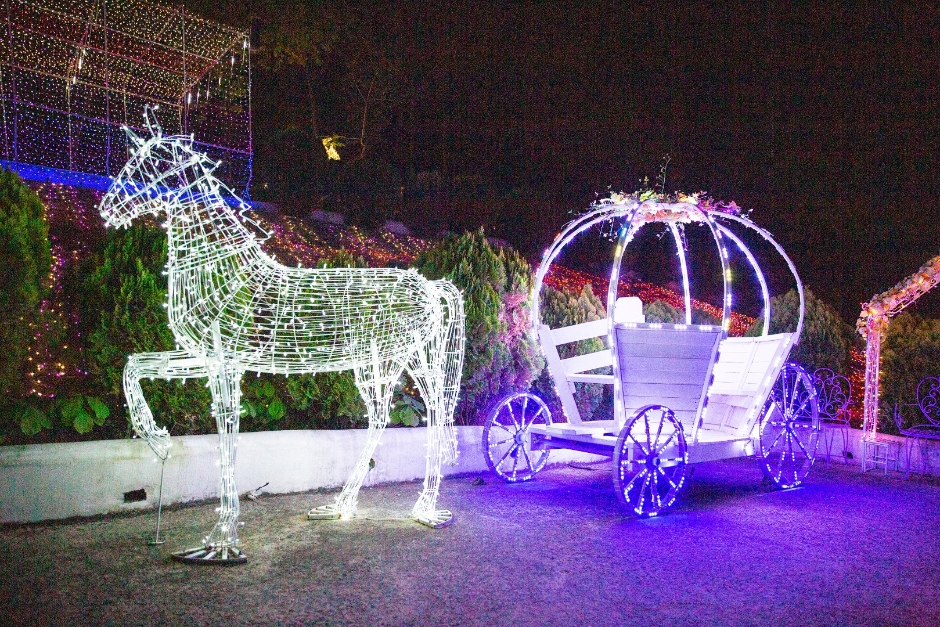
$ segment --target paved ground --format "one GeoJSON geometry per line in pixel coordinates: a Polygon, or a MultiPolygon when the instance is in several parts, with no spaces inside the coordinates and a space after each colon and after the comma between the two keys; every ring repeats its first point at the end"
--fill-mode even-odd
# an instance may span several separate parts
{"type": "Polygon", "coordinates": [[[753,461],[737,460],[700,465],[672,514],[649,520],[630,519],[621,511],[604,468],[550,468],[529,484],[508,485],[487,474],[481,486],[468,477],[445,480],[442,502],[458,515],[455,524],[443,530],[428,529],[397,517],[408,511],[421,486],[414,483],[386,485],[362,491],[362,521],[308,523],[303,513],[312,505],[333,500],[325,492],[266,497],[243,504],[243,547],[251,561],[234,568],[193,567],[169,561],[169,552],[192,545],[214,523],[214,502],[164,512],[167,545],[149,550],[142,542],[152,531],[155,513],[67,523],[0,528],[0,625],[15,625],[513,625],[605,626],[610,625],[940,625],[940,484],[861,473],[848,467],[817,468],[804,488],[784,492],[767,490],[753,461]]]}

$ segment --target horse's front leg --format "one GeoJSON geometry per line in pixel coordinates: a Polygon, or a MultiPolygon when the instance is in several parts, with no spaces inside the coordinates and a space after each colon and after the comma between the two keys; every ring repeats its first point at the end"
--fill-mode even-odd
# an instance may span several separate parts
{"type": "Polygon", "coordinates": [[[184,379],[202,377],[207,375],[206,363],[204,358],[192,356],[185,351],[173,351],[131,354],[123,372],[123,384],[132,426],[139,437],[143,438],[158,458],[165,461],[168,456],[168,450],[171,445],[169,432],[166,428],[157,426],[143,393],[140,382],[144,378],[184,379]]]}
{"type": "Polygon", "coordinates": [[[219,358],[210,358],[208,365],[209,385],[212,397],[212,413],[216,419],[219,436],[219,462],[221,477],[221,499],[219,519],[211,531],[203,540],[203,546],[173,554],[174,559],[185,562],[226,564],[241,563],[247,559],[238,547],[237,526],[240,509],[234,474],[235,457],[239,427],[241,370],[219,358]]]}
{"type": "Polygon", "coordinates": [[[333,504],[316,507],[308,513],[308,519],[315,520],[350,519],[356,512],[358,495],[363,482],[370,468],[370,462],[383,431],[389,420],[390,405],[393,392],[401,376],[403,369],[393,363],[379,364],[376,357],[372,366],[354,369],[356,384],[365,403],[369,422],[365,445],[344,488],[333,504]]]}

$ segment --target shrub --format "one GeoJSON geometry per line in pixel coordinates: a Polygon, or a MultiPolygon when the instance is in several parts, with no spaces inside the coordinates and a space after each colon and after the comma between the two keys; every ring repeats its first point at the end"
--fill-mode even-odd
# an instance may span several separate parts
{"type": "MultiPolygon", "coordinates": [[[[834,310],[824,302],[816,297],[810,289],[804,287],[805,305],[804,322],[799,344],[791,352],[788,360],[800,364],[809,372],[824,367],[843,373],[847,372],[851,343],[857,339],[852,328],[842,320],[834,310]]],[[[771,298],[771,315],[769,333],[793,332],[796,328],[799,312],[799,298],[796,290],[792,289],[785,294],[771,298]]],[[[761,334],[764,317],[759,316],[745,335],[753,337],[761,334]]]]}
{"type": "Polygon", "coordinates": [[[39,198],[16,174],[8,170],[0,170],[0,344],[3,348],[0,358],[0,390],[6,400],[21,397],[24,392],[24,373],[33,329],[39,320],[41,301],[50,286],[48,280],[52,262],[47,224],[44,217],[44,210],[39,198]]]}
{"type": "MultiPolygon", "coordinates": [[[[592,287],[589,283],[583,287],[579,293],[557,290],[544,285],[541,294],[540,321],[553,329],[605,318],[606,311],[600,299],[593,292],[592,287]]],[[[593,384],[575,383],[575,400],[583,420],[600,419],[609,419],[612,415],[607,406],[612,399],[612,387],[593,384]]],[[[555,420],[560,420],[563,414],[560,400],[555,391],[554,383],[547,367],[542,370],[532,387],[547,403],[555,420]]],[[[559,355],[563,359],[579,354],[584,354],[605,349],[605,342],[599,338],[592,339],[564,345],[558,347],[559,355]]]]}
{"type": "MultiPolygon", "coordinates": [[[[129,355],[133,353],[165,351],[175,348],[175,341],[167,323],[166,298],[167,287],[163,271],[167,257],[166,233],[149,225],[139,224],[124,230],[108,230],[102,253],[90,261],[83,292],[82,317],[88,328],[85,351],[90,375],[90,387],[100,394],[110,408],[124,408],[123,371],[129,355]]],[[[145,396],[158,423],[169,428],[174,435],[212,432],[216,429],[209,412],[210,398],[204,381],[142,381],[145,396]]],[[[113,438],[129,433],[129,422],[119,424],[105,423],[105,433],[113,438]]],[[[126,409],[111,415],[122,415],[129,419],[126,409]]]]}
{"type": "Polygon", "coordinates": [[[643,304],[643,312],[647,323],[659,323],[680,324],[685,322],[685,316],[684,312],[664,301],[655,301],[643,304]]]}
{"type": "Polygon", "coordinates": [[[905,312],[893,319],[884,335],[881,353],[881,390],[879,406],[879,430],[888,433],[898,434],[893,418],[893,410],[896,403],[916,403],[916,391],[919,383],[924,377],[940,375],[940,320],[922,318],[912,313],[905,312]]]}
{"type": "Polygon", "coordinates": [[[429,279],[448,278],[463,292],[466,320],[466,347],[460,399],[456,413],[459,424],[473,424],[483,418],[482,408],[507,392],[529,389],[535,374],[543,369],[543,364],[529,331],[528,293],[532,278],[531,266],[516,252],[508,247],[496,250],[490,245],[481,229],[477,232],[449,236],[421,254],[415,262],[415,267],[429,279]]]}

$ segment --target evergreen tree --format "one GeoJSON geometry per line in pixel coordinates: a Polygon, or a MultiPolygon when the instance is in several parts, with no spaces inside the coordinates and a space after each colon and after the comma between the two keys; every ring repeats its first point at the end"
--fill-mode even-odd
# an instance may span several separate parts
{"type": "MultiPolygon", "coordinates": [[[[828,304],[817,298],[809,288],[804,288],[805,308],[803,326],[799,344],[790,352],[789,360],[800,364],[811,373],[818,368],[825,367],[844,374],[847,370],[847,366],[852,342],[857,340],[855,333],[828,304]]],[[[795,331],[799,314],[799,296],[794,288],[785,294],[771,298],[770,334],[795,331]]],[[[763,327],[763,317],[760,315],[745,335],[750,336],[759,336],[763,327]]]]}
{"type": "Polygon", "coordinates": [[[17,398],[29,391],[23,387],[28,352],[34,325],[38,322],[41,302],[49,287],[49,278],[52,261],[47,224],[44,217],[44,210],[39,198],[16,174],[8,170],[0,170],[0,345],[4,346],[0,360],[0,388],[6,401],[17,398]]]}
{"type": "Polygon", "coordinates": [[[429,279],[448,278],[463,292],[466,321],[466,348],[460,400],[457,409],[457,420],[463,424],[473,424],[483,419],[483,407],[510,390],[528,390],[536,373],[541,371],[543,364],[530,333],[530,322],[527,298],[532,279],[531,267],[517,252],[509,248],[493,249],[481,229],[476,232],[446,238],[420,255],[414,266],[429,279]]]}

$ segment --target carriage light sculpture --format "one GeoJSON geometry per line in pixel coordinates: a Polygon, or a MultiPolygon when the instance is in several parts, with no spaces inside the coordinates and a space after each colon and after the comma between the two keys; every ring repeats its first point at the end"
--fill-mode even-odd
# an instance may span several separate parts
{"type": "Polygon", "coordinates": [[[132,425],[161,461],[166,459],[171,440],[167,430],[157,426],[139,385],[143,377],[171,379],[207,378],[220,441],[221,502],[219,520],[197,548],[173,554],[184,562],[229,564],[245,562],[237,534],[239,507],[234,468],[240,409],[240,380],[246,371],[289,375],[353,369],[356,385],[366,405],[369,424],[366,443],[343,489],[332,504],[316,507],[307,515],[312,519],[351,518],[356,512],[358,494],[383,429],[388,422],[392,393],[404,371],[409,373],[426,403],[428,423],[426,474],[422,491],[410,515],[417,521],[436,528],[452,521],[451,512],[437,508],[442,462],[456,458],[456,438],[452,426],[464,356],[464,314],[462,296],[447,280],[429,281],[413,270],[386,268],[309,269],[284,267],[264,252],[252,226],[263,232],[244,212],[250,207],[212,174],[217,164],[193,148],[192,136],[164,136],[152,108],[144,112],[145,137],[125,128],[134,150],[98,208],[107,225],[121,228],[143,214],[164,214],[168,243],[168,323],[178,345],[174,351],[131,354],[124,372],[124,388],[132,425]],[[234,197],[238,213],[225,200],[234,197]]]}
{"type": "Polygon", "coordinates": [[[530,393],[514,393],[495,402],[483,430],[483,453],[492,471],[509,482],[534,479],[552,449],[574,450],[613,458],[613,483],[619,500],[636,516],[656,516],[670,508],[687,481],[687,468],[690,464],[755,455],[769,481],[779,488],[793,488],[803,481],[814,463],[819,431],[819,416],[815,388],[802,367],[784,362],[800,336],[805,310],[803,288],[793,262],[769,233],[738,213],[737,206],[694,196],[667,197],[650,193],[631,195],[613,194],[564,227],[544,254],[533,284],[530,305],[533,324],[566,420],[555,422],[542,401],[530,393]],[[607,295],[607,318],[554,328],[540,322],[541,289],[554,261],[575,238],[598,227],[615,242],[607,295]],[[651,223],[666,226],[676,244],[685,310],[684,324],[652,323],[627,314],[618,293],[625,252],[641,228],[651,223]],[[722,269],[721,325],[692,324],[688,263],[682,231],[691,224],[711,236],[722,269]],[[771,305],[765,273],[734,228],[775,249],[790,270],[799,296],[799,317],[794,331],[770,334],[771,305]],[[732,304],[731,243],[739,250],[757,278],[764,307],[763,328],[760,337],[729,337],[732,304]],[[576,383],[613,386],[613,416],[599,420],[582,418],[573,393],[576,383]],[[576,343],[563,360],[558,347],[594,338],[603,340],[606,348],[585,353],[576,343]]]}

